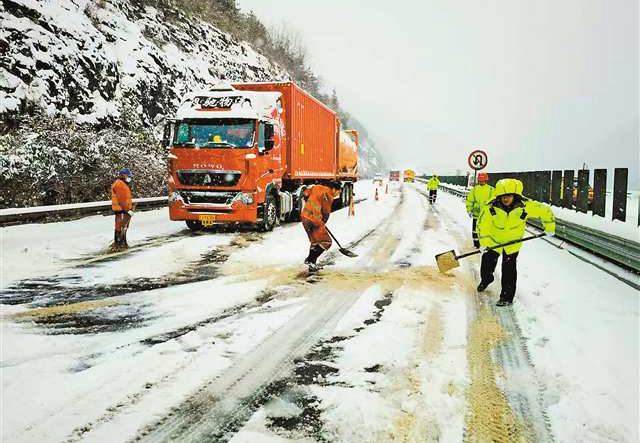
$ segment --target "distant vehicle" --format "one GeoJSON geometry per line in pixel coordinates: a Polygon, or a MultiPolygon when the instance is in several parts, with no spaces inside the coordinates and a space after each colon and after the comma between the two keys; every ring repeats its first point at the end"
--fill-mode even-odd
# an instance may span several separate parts
{"type": "Polygon", "coordinates": [[[408,169],[404,171],[404,182],[408,182],[410,183],[414,182],[416,176],[416,172],[410,169],[408,169]]]}
{"type": "Polygon", "coordinates": [[[389,174],[389,181],[400,181],[400,171],[398,170],[391,170],[389,174]]]}
{"type": "Polygon", "coordinates": [[[304,202],[301,191],[313,184],[337,180],[342,184],[341,196],[334,203],[334,208],[347,206],[353,194],[353,184],[358,178],[358,135],[356,131],[342,130],[336,113],[291,82],[223,85],[187,95],[180,106],[174,119],[165,128],[163,144],[169,148],[169,214],[171,220],[183,220],[192,231],[211,225],[241,223],[252,224],[264,231],[272,230],[279,220],[297,220],[304,202]]]}
{"type": "Polygon", "coordinates": [[[373,183],[376,184],[383,185],[383,176],[380,174],[376,174],[373,180],[373,183]]]}

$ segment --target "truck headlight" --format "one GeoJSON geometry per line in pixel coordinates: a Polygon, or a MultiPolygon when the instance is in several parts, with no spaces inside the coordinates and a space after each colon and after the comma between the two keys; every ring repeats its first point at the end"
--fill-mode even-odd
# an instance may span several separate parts
{"type": "Polygon", "coordinates": [[[244,193],[240,192],[234,197],[234,201],[239,201],[246,205],[251,205],[254,201],[253,194],[251,193],[244,193]]]}
{"type": "Polygon", "coordinates": [[[168,199],[169,204],[173,203],[177,201],[183,202],[183,200],[179,192],[175,191],[169,194],[168,199]]]}

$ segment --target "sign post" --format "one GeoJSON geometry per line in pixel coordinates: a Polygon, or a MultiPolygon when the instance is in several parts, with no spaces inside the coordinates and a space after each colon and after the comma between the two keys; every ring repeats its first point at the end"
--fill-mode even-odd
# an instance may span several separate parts
{"type": "Polygon", "coordinates": [[[477,148],[476,150],[472,151],[468,158],[468,164],[474,171],[474,186],[476,185],[477,171],[484,169],[488,163],[488,156],[486,152],[477,148]]]}

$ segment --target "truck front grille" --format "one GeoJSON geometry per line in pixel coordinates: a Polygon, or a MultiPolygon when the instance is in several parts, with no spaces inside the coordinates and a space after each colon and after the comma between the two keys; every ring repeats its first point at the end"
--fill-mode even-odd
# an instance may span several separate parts
{"type": "Polygon", "coordinates": [[[180,190],[180,194],[183,200],[186,204],[197,205],[214,205],[218,206],[220,205],[227,206],[231,205],[232,201],[238,194],[238,192],[210,191],[200,191],[180,190]]]}
{"type": "Polygon", "coordinates": [[[179,170],[177,173],[178,180],[182,185],[191,186],[236,186],[238,183],[241,175],[241,171],[225,171],[191,170],[179,170]]]}

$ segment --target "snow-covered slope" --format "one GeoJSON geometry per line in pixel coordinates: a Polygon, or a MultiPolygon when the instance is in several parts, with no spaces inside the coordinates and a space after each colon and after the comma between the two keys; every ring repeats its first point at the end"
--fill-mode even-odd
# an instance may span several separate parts
{"type": "MultiPolygon", "coordinates": [[[[291,79],[291,75],[250,46],[204,21],[186,16],[169,1],[135,0],[1,0],[0,7],[0,191],[0,207],[66,203],[105,199],[113,172],[124,165],[141,172],[136,181],[136,195],[153,196],[164,192],[165,154],[154,140],[159,138],[166,117],[172,115],[186,92],[224,81],[279,81],[291,79]]],[[[382,162],[369,141],[362,149],[361,171],[379,170],[382,162]]]]}
{"type": "Polygon", "coordinates": [[[251,48],[247,43],[239,42],[207,23],[187,18],[176,10],[172,13],[145,6],[143,1],[108,0],[3,0],[0,12],[0,44],[7,51],[0,68],[1,113],[14,112],[22,113],[31,106],[42,107],[50,114],[72,115],[77,123],[92,123],[119,122],[123,109],[130,108],[147,126],[157,121],[159,117],[173,111],[186,91],[224,79],[234,81],[287,80],[288,74],[251,48]]]}

